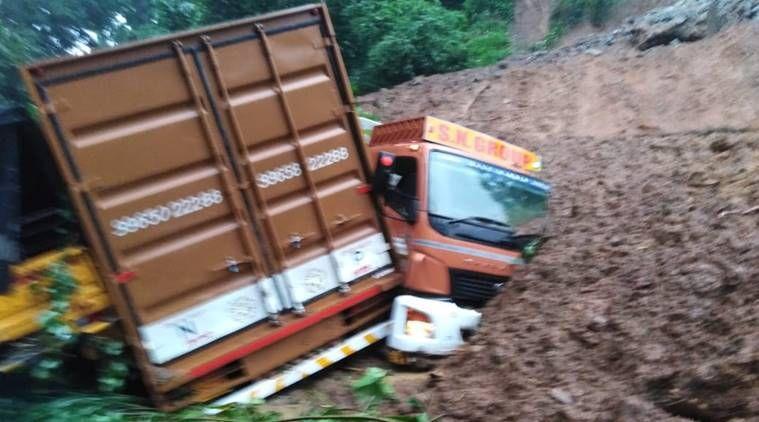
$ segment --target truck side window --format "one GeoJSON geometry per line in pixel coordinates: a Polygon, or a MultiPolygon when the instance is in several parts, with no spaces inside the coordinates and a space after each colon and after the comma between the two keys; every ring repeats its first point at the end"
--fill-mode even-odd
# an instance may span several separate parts
{"type": "Polygon", "coordinates": [[[396,157],[393,165],[392,174],[389,181],[391,185],[385,196],[387,205],[405,218],[411,220],[415,219],[417,187],[417,162],[415,158],[411,157],[396,157]]]}

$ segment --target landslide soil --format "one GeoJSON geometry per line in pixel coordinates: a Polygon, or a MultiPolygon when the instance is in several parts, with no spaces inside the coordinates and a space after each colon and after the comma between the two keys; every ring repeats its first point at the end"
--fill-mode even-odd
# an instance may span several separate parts
{"type": "Polygon", "coordinates": [[[569,48],[546,54],[510,59],[493,67],[422,78],[360,98],[361,106],[386,120],[429,114],[460,123],[538,151],[544,158],[543,177],[553,184],[551,239],[535,260],[515,276],[504,293],[484,308],[484,323],[469,345],[443,363],[429,383],[428,400],[432,414],[445,413],[450,420],[483,421],[518,420],[759,420],[759,26],[735,26],[700,42],[655,48],[643,53],[624,45],[594,49],[569,48]]]}

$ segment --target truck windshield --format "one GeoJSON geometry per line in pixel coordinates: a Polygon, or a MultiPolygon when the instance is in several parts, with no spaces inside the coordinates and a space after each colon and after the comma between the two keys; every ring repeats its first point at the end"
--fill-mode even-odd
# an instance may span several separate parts
{"type": "Polygon", "coordinates": [[[550,186],[544,182],[509,170],[457,155],[439,151],[434,151],[430,153],[429,213],[447,219],[449,223],[466,222],[473,224],[493,225],[506,227],[512,232],[521,234],[530,232],[534,233],[533,221],[540,220],[547,215],[547,200],[550,193],[550,186]]]}

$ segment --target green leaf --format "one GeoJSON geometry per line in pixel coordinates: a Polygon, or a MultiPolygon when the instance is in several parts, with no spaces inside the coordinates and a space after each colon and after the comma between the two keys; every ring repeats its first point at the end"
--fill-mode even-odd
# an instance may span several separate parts
{"type": "Polygon", "coordinates": [[[393,421],[402,422],[430,422],[429,416],[425,413],[420,413],[422,414],[409,415],[397,416],[393,416],[386,418],[393,421]]]}
{"type": "Polygon", "coordinates": [[[407,401],[408,404],[415,410],[422,410],[426,407],[424,405],[418,398],[414,397],[410,397],[407,401]]]}
{"type": "Polygon", "coordinates": [[[359,379],[353,382],[352,387],[357,399],[368,407],[373,409],[378,404],[383,401],[394,398],[395,393],[391,385],[386,381],[387,371],[380,368],[372,367],[367,369],[359,379]]]}
{"type": "Polygon", "coordinates": [[[108,339],[104,339],[99,343],[98,347],[103,353],[109,356],[119,356],[123,353],[124,349],[124,344],[120,341],[108,339]]]}
{"type": "Polygon", "coordinates": [[[47,329],[57,323],[60,316],[59,312],[48,310],[41,312],[38,318],[38,322],[43,329],[47,329]]]}
{"type": "Polygon", "coordinates": [[[55,358],[43,358],[31,369],[30,375],[34,378],[41,380],[48,380],[52,379],[53,375],[62,365],[62,360],[55,358]]]}

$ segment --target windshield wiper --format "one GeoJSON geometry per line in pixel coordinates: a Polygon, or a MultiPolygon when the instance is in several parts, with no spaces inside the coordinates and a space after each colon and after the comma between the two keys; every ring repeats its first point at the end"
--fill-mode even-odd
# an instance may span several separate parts
{"type": "Polygon", "coordinates": [[[468,217],[460,218],[451,220],[446,223],[449,224],[453,224],[461,222],[472,221],[494,225],[496,225],[510,229],[511,227],[510,225],[501,221],[496,220],[485,217],[475,216],[470,216],[468,217]]]}

